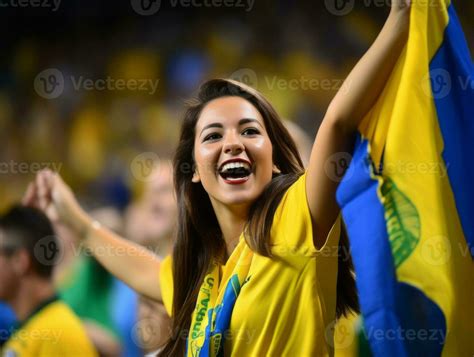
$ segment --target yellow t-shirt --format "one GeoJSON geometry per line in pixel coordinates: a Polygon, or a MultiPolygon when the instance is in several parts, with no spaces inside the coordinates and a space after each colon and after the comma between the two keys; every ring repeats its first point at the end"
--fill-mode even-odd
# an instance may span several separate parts
{"type": "Polygon", "coordinates": [[[86,332],[80,320],[67,305],[58,300],[54,300],[42,307],[29,318],[9,339],[1,350],[1,356],[6,357],[34,357],[43,356],[45,357],[68,356],[92,357],[99,356],[86,334],[86,332]]]}
{"type": "MultiPolygon", "coordinates": [[[[275,213],[271,231],[274,259],[254,254],[248,273],[249,279],[242,288],[233,309],[229,330],[225,336],[224,355],[229,356],[320,356],[333,355],[333,331],[336,314],[336,292],[338,257],[338,246],[340,231],[340,217],[336,220],[323,247],[319,250],[314,247],[311,216],[307,205],[305,184],[306,174],[304,174],[290,187],[283,197],[275,213]]],[[[162,263],[160,270],[160,281],[164,304],[170,316],[172,309],[172,283],[171,258],[167,257],[162,263]]],[[[241,235],[239,244],[247,244],[241,235]]],[[[222,276],[226,276],[224,264],[222,276]]],[[[223,283],[218,288],[225,288],[223,283]]]]}

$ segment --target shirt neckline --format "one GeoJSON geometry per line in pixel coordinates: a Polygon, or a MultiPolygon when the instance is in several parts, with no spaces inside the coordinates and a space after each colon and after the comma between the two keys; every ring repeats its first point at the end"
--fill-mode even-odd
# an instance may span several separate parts
{"type": "Polygon", "coordinates": [[[59,296],[55,293],[54,295],[44,300],[36,306],[30,314],[23,320],[17,323],[13,332],[12,335],[17,331],[26,325],[32,318],[49,305],[59,300],[59,296]]]}

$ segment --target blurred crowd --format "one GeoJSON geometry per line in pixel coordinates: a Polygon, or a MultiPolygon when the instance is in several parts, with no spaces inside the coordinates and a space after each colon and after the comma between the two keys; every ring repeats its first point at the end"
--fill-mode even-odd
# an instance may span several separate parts
{"type": "MultiPolygon", "coordinates": [[[[5,8],[0,9],[0,28],[5,38],[0,45],[2,53],[0,61],[0,211],[21,199],[27,184],[40,168],[48,167],[60,172],[84,205],[97,219],[128,238],[151,248],[163,257],[169,253],[175,214],[168,158],[172,157],[178,138],[184,103],[204,80],[214,77],[230,77],[245,81],[264,93],[282,117],[296,123],[312,139],[331,99],[352,67],[374,39],[387,15],[388,7],[356,5],[350,14],[341,17],[330,13],[323,2],[255,1],[252,8],[199,8],[176,6],[162,0],[160,10],[153,16],[144,16],[136,12],[129,2],[81,1],[62,2],[57,10],[5,8]],[[55,94],[47,93],[41,85],[55,85],[55,94]]],[[[139,302],[133,292],[112,277],[87,254],[77,254],[74,237],[64,236],[65,255],[55,277],[64,298],[89,325],[88,330],[107,354],[139,355],[141,349],[151,349],[158,343],[145,336],[154,334],[156,328],[145,319],[137,326],[138,314],[165,313],[148,301],[139,302]],[[87,305],[89,301],[96,301],[96,312],[87,305]],[[142,334],[138,343],[131,330],[142,334]]],[[[474,46],[472,26],[474,1],[455,1],[471,50],[474,46]]]]}
{"type": "MultiPolygon", "coordinates": [[[[323,2],[314,3],[278,1],[254,2],[252,9],[174,7],[162,0],[160,9],[154,16],[142,16],[134,12],[129,2],[110,3],[69,1],[61,4],[56,13],[49,9],[16,9],[2,8],[0,25],[7,38],[0,44],[2,52],[0,74],[0,164],[0,209],[21,197],[26,185],[40,166],[57,169],[91,209],[108,203],[122,209],[134,194],[141,175],[133,172],[134,163],[148,157],[140,154],[149,153],[170,157],[176,145],[183,105],[200,83],[210,77],[234,77],[245,80],[267,95],[282,117],[295,121],[312,137],[315,133],[330,100],[355,62],[374,39],[387,13],[387,7],[358,5],[347,16],[336,16],[330,13],[323,2]],[[63,90],[55,97],[48,100],[37,86],[41,72],[49,69],[57,69],[64,78],[63,90]],[[137,81],[137,87],[121,88],[118,81],[137,81]],[[106,87],[97,81],[108,79],[113,85],[106,87]]],[[[474,39],[471,20],[474,16],[474,4],[469,1],[456,1],[472,49],[474,39]]]]}

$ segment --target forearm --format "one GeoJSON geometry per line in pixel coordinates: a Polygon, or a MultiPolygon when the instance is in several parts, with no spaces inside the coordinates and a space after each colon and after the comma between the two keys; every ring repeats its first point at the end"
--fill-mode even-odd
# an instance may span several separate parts
{"type": "Polygon", "coordinates": [[[355,131],[363,118],[373,106],[383,89],[406,43],[409,23],[407,15],[392,11],[379,35],[371,47],[353,69],[332,101],[328,109],[328,118],[336,120],[338,125],[350,131],[355,131]]]}
{"type": "Polygon", "coordinates": [[[112,274],[138,292],[155,300],[161,301],[161,292],[158,278],[159,274],[160,260],[155,254],[143,247],[133,242],[127,240],[121,237],[109,230],[101,226],[94,225],[92,219],[84,213],[78,220],[79,230],[83,236],[82,243],[92,254],[98,262],[102,265],[112,274]]]}

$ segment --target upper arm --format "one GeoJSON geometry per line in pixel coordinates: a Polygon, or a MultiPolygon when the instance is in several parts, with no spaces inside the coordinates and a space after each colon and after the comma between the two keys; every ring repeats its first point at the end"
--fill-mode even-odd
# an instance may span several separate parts
{"type": "Polygon", "coordinates": [[[354,132],[343,128],[330,114],[327,114],[319,129],[312,149],[309,164],[307,169],[306,190],[308,204],[311,215],[313,227],[313,238],[316,249],[324,245],[327,236],[339,213],[339,207],[336,200],[336,190],[345,170],[349,165],[350,154],[353,143],[354,132]]]}

